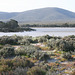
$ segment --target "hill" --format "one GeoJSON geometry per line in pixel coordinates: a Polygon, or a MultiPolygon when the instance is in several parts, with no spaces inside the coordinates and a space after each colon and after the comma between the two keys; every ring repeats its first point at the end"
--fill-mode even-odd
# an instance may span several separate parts
{"type": "Polygon", "coordinates": [[[0,20],[4,20],[9,19],[13,17],[18,15],[19,13],[16,12],[12,13],[4,12],[0,12],[0,20]]]}
{"type": "Polygon", "coordinates": [[[60,21],[64,22],[67,21],[75,21],[75,13],[64,9],[58,8],[52,8],[48,7],[50,8],[44,8],[32,10],[22,12],[18,13],[19,12],[15,13],[10,13],[4,12],[0,12],[0,19],[3,20],[15,19],[16,20],[23,23],[28,22],[53,22],[57,21],[55,22],[60,21]]]}

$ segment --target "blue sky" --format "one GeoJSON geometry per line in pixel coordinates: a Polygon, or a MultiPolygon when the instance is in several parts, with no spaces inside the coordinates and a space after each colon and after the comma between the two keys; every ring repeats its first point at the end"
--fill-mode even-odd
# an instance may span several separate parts
{"type": "Polygon", "coordinates": [[[22,12],[23,11],[35,9],[49,7],[57,7],[69,10],[75,12],[75,0],[0,0],[0,11],[11,12],[22,12]]]}

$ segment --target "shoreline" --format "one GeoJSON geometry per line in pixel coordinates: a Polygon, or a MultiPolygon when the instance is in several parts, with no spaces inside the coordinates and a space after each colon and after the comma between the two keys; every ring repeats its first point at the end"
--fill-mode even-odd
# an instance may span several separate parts
{"type": "Polygon", "coordinates": [[[32,28],[75,28],[75,27],[29,27],[32,28]]]}

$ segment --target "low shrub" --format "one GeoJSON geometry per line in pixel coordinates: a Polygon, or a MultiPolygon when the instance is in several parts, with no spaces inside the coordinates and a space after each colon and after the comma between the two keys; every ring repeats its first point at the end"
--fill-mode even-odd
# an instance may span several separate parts
{"type": "Polygon", "coordinates": [[[12,56],[16,55],[15,54],[14,49],[14,47],[3,47],[0,51],[0,57],[2,57],[6,58],[12,56]]]}
{"type": "Polygon", "coordinates": [[[40,67],[34,66],[36,67],[32,67],[32,68],[28,70],[27,75],[46,75],[46,72],[42,69],[40,67]]]}

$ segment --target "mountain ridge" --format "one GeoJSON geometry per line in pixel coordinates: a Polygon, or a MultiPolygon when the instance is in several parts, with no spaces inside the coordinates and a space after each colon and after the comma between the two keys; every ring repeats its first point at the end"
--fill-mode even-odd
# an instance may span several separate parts
{"type": "Polygon", "coordinates": [[[53,7],[46,7],[48,8],[43,8],[30,10],[22,12],[15,12],[11,13],[5,12],[1,13],[0,11],[0,20],[5,20],[14,19],[20,22],[44,22],[57,21],[68,21],[75,20],[75,12],[71,12],[71,11],[59,8],[53,7]]]}

